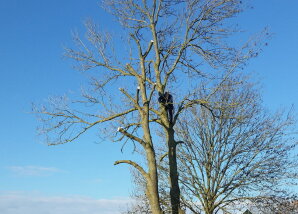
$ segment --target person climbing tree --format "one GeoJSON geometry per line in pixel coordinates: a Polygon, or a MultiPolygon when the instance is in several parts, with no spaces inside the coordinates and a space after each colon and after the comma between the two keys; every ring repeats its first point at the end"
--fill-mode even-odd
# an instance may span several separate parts
{"type": "Polygon", "coordinates": [[[168,92],[166,92],[163,94],[159,92],[159,97],[158,99],[159,103],[160,103],[165,106],[166,110],[168,114],[168,118],[170,123],[174,122],[173,121],[173,109],[174,111],[173,99],[172,95],[168,92]]]}

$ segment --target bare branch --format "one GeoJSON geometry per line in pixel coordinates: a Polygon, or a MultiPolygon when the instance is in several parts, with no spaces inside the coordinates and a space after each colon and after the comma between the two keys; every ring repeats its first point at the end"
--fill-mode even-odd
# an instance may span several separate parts
{"type": "Polygon", "coordinates": [[[120,128],[122,127],[118,128],[118,131],[124,135],[132,140],[140,143],[141,145],[145,147],[146,143],[146,142],[139,138],[129,133],[122,128],[120,128]]]}
{"type": "Polygon", "coordinates": [[[148,179],[149,177],[145,170],[139,165],[136,163],[130,160],[119,160],[115,162],[114,165],[119,165],[117,164],[125,163],[130,165],[137,169],[143,176],[145,179],[148,179]]]}

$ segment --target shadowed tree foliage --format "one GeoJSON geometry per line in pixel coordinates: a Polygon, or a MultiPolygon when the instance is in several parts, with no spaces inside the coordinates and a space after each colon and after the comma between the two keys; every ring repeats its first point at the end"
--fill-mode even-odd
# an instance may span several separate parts
{"type": "Polygon", "coordinates": [[[298,212],[298,203],[297,196],[293,196],[289,195],[282,197],[280,197],[273,195],[270,196],[266,198],[260,199],[255,200],[254,206],[253,208],[258,211],[262,213],[266,213],[283,214],[294,214],[298,212]]]}
{"type": "Polygon", "coordinates": [[[91,72],[94,76],[91,80],[90,89],[82,91],[81,98],[73,100],[67,97],[63,97],[50,99],[48,104],[33,108],[41,120],[40,131],[45,137],[46,142],[50,145],[62,144],[74,141],[94,127],[101,129],[101,138],[111,137],[115,141],[126,143],[132,142],[136,151],[140,151],[145,155],[146,163],[142,164],[132,160],[116,160],[115,165],[125,163],[135,168],[142,176],[145,181],[145,190],[152,214],[162,214],[162,210],[159,194],[157,163],[159,157],[155,150],[157,142],[153,140],[151,127],[157,127],[162,132],[166,142],[170,189],[169,194],[172,214],[181,213],[179,179],[177,168],[177,158],[176,149],[179,142],[176,137],[174,128],[180,116],[186,109],[199,105],[211,109],[210,103],[213,99],[213,95],[226,79],[236,71],[242,68],[250,58],[257,56],[260,44],[258,38],[252,39],[239,47],[229,45],[228,38],[236,31],[227,21],[237,15],[242,9],[242,1],[234,0],[126,0],[110,0],[104,2],[104,7],[117,18],[122,27],[121,35],[115,35],[104,32],[91,21],[86,22],[86,34],[84,39],[75,33],[74,38],[76,48],[66,48],[66,56],[75,60],[78,64],[78,69],[91,72]],[[174,97],[175,110],[173,120],[169,122],[167,105],[157,102],[158,98],[157,93],[164,94],[168,90],[174,97]],[[200,83],[204,81],[204,87],[211,89],[201,97],[197,95],[200,83]]]}

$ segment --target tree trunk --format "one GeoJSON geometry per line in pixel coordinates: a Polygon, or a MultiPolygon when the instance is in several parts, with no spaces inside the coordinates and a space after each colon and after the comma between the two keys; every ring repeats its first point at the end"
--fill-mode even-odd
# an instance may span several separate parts
{"type": "Polygon", "coordinates": [[[148,197],[150,206],[152,213],[153,214],[163,214],[162,210],[160,206],[160,202],[158,188],[158,177],[156,160],[156,156],[154,148],[150,131],[149,122],[149,108],[148,103],[145,107],[145,110],[146,114],[144,114],[142,118],[143,124],[142,123],[144,134],[144,139],[146,143],[145,149],[148,165],[148,177],[146,178],[147,182],[146,187],[146,193],[148,197]]]}
{"type": "MultiPolygon", "coordinates": [[[[215,206],[215,201],[212,199],[206,199],[209,200],[204,202],[206,202],[205,204],[206,206],[204,208],[204,212],[207,214],[213,214],[215,212],[215,208],[214,204],[215,206]]],[[[207,198],[209,198],[208,196],[207,198]]]]}
{"type": "Polygon", "coordinates": [[[208,209],[204,212],[207,214],[213,214],[214,213],[214,209],[212,208],[213,209],[208,209]]]}
{"type": "Polygon", "coordinates": [[[150,206],[151,208],[152,214],[161,214],[163,213],[160,207],[160,203],[158,189],[158,181],[157,168],[156,164],[155,153],[152,147],[146,149],[148,165],[149,169],[148,175],[149,173],[149,177],[147,180],[147,188],[146,193],[148,197],[150,206]]]}
{"type": "Polygon", "coordinates": [[[174,139],[174,131],[172,126],[168,130],[168,139],[167,137],[168,143],[168,154],[169,164],[170,184],[170,194],[171,204],[172,214],[178,214],[182,213],[182,211],[180,207],[180,191],[178,177],[177,164],[176,147],[177,145],[175,140],[174,139]]]}

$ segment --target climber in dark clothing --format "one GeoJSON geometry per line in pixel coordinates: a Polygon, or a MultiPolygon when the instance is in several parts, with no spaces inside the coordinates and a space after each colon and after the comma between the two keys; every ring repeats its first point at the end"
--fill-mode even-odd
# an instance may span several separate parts
{"type": "Polygon", "coordinates": [[[163,94],[159,92],[159,97],[158,99],[159,103],[163,104],[165,107],[168,114],[169,122],[172,123],[173,121],[173,109],[174,111],[173,99],[172,95],[168,92],[166,92],[163,94]]]}
{"type": "Polygon", "coordinates": [[[159,95],[158,102],[164,105],[166,102],[166,100],[164,94],[163,94],[160,92],[158,92],[159,95]]]}

